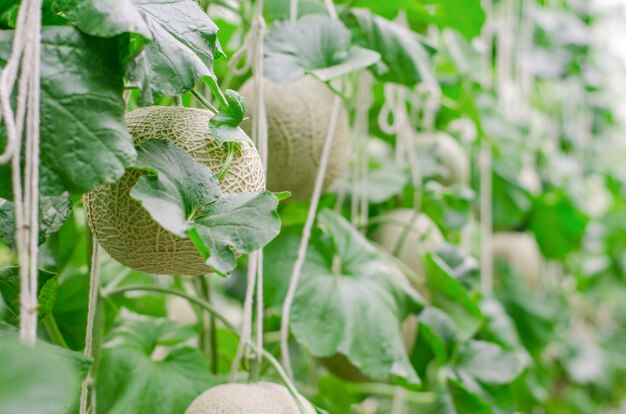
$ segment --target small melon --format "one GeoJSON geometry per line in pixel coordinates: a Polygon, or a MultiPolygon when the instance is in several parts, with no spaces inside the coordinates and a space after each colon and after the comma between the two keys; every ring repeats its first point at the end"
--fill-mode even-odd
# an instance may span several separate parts
{"type": "Polygon", "coordinates": [[[528,283],[531,288],[537,289],[540,284],[543,261],[539,247],[533,237],[527,233],[517,232],[500,232],[493,235],[492,243],[493,255],[494,261],[500,261],[509,266],[511,270],[528,283]]]}
{"type": "MultiPolygon", "coordinates": [[[[207,266],[191,240],[178,237],[161,227],[139,203],[130,197],[129,192],[141,175],[138,170],[129,170],[120,180],[111,184],[104,184],[84,195],[83,200],[89,225],[100,244],[110,256],[132,269],[157,274],[194,276],[209,273],[212,269],[207,266]]],[[[213,113],[206,110],[190,108],[153,106],[135,110],[126,115],[126,123],[136,145],[151,139],[166,139],[186,151],[197,161],[209,167],[214,173],[218,173],[227,158],[225,145],[215,140],[208,131],[208,123],[213,113]]],[[[222,191],[227,193],[263,191],[264,186],[264,174],[258,152],[251,142],[242,142],[238,147],[229,169],[220,182],[222,191]]]]}
{"type": "Polygon", "coordinates": [[[429,147],[433,148],[441,168],[438,179],[443,185],[464,184],[468,183],[470,171],[469,160],[462,147],[454,138],[447,134],[442,132],[438,132],[433,134],[420,134],[418,144],[420,148],[429,147]]]}
{"type": "MultiPolygon", "coordinates": [[[[260,382],[253,384],[224,384],[212,387],[196,398],[186,410],[184,414],[302,414],[296,402],[285,386],[267,382],[260,382]]],[[[300,396],[299,397],[306,414],[315,414],[316,410],[307,400],[300,396]]]]}
{"type": "Polygon", "coordinates": [[[377,231],[372,235],[372,239],[383,248],[391,253],[397,252],[396,256],[420,276],[425,274],[423,256],[427,253],[435,250],[445,243],[445,239],[436,224],[426,215],[411,209],[397,209],[383,215],[383,222],[377,231]],[[402,244],[402,237],[406,231],[406,235],[402,244]]]}
{"type": "MultiPolygon", "coordinates": [[[[335,95],[321,82],[311,76],[306,76],[290,84],[277,84],[265,79],[263,84],[268,126],[268,159],[267,186],[270,191],[291,191],[293,200],[308,200],[312,193],[329,124],[335,95]]],[[[326,190],[336,179],[348,163],[351,144],[347,111],[342,105],[340,110],[323,187],[326,190]]],[[[249,80],[242,86],[240,93],[247,101],[247,112],[250,117],[254,116],[256,106],[253,81],[249,80]]],[[[250,118],[242,124],[243,129],[250,135],[252,124],[250,118]]]]}

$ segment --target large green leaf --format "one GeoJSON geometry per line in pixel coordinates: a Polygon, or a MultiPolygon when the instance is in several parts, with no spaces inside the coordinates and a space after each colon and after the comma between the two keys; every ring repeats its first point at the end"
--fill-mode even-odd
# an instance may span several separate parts
{"type": "Polygon", "coordinates": [[[505,384],[511,382],[522,372],[524,365],[519,357],[516,353],[505,350],[496,344],[483,341],[473,340],[461,347],[456,359],[455,370],[462,374],[466,374],[479,381],[490,384],[505,384]]]}
{"type": "Polygon", "coordinates": [[[553,190],[544,194],[535,201],[531,218],[530,227],[544,256],[551,259],[563,259],[571,252],[579,247],[586,229],[589,218],[575,206],[566,193],[560,190],[553,190]]]}
{"type": "MultiPolygon", "coordinates": [[[[72,208],[70,195],[67,193],[63,193],[57,196],[41,196],[39,199],[39,244],[44,243],[50,235],[58,231],[68,217],[72,208]]],[[[15,238],[15,225],[14,206],[13,202],[0,198],[0,240],[4,241],[11,246],[14,246],[15,238]]]]}
{"type": "Polygon", "coordinates": [[[396,18],[400,11],[405,11],[411,23],[431,23],[444,28],[451,28],[463,34],[467,39],[471,39],[479,35],[485,20],[485,12],[481,7],[480,0],[423,0],[419,1],[411,0],[354,0],[349,2],[352,7],[361,7],[370,9],[371,11],[388,19],[396,18]]]}
{"type": "Polygon", "coordinates": [[[130,33],[129,53],[131,58],[127,65],[127,77],[131,84],[142,88],[142,101],[149,104],[157,96],[173,96],[180,95],[193,88],[195,80],[206,77],[214,80],[213,65],[214,59],[223,55],[217,37],[218,28],[197,3],[191,0],[57,0],[65,15],[83,31],[91,35],[108,37],[125,33],[130,33]]]}
{"type": "Polygon", "coordinates": [[[80,381],[79,376],[72,364],[48,347],[38,346],[31,348],[27,348],[15,337],[10,337],[0,334],[0,359],[2,363],[0,374],[0,413],[34,413],[61,414],[69,412],[72,405],[77,398],[80,390],[80,381]]]}
{"type": "Polygon", "coordinates": [[[169,231],[182,237],[190,237],[196,245],[208,264],[220,273],[228,273],[234,269],[237,255],[251,252],[262,247],[275,237],[280,232],[280,221],[276,212],[278,199],[270,192],[221,194],[218,181],[208,167],[195,161],[190,155],[169,141],[151,140],[139,145],[137,166],[148,173],[140,178],[131,191],[131,196],[140,202],[156,221],[169,231]]]}
{"type": "Polygon", "coordinates": [[[191,0],[132,0],[145,19],[152,39],[127,67],[127,76],[130,82],[141,87],[144,101],[151,102],[154,96],[178,96],[194,87],[195,81],[201,78],[214,79],[213,65],[214,59],[223,55],[217,36],[218,28],[196,2],[191,0]]]}
{"type": "Polygon", "coordinates": [[[217,382],[210,372],[209,361],[198,349],[183,345],[169,347],[163,346],[171,343],[171,331],[176,328],[176,324],[170,321],[155,319],[129,322],[112,332],[111,336],[102,348],[96,384],[98,412],[111,414],[124,413],[144,413],[161,414],[182,413],[196,396],[217,382]]]}
{"type": "Polygon", "coordinates": [[[375,75],[383,81],[397,83],[411,86],[421,81],[437,81],[431,65],[428,46],[424,46],[424,41],[414,32],[394,22],[375,15],[366,9],[351,9],[346,19],[348,26],[352,28],[355,39],[362,46],[380,53],[382,59],[372,68],[375,75]]]}
{"type": "Polygon", "coordinates": [[[367,67],[375,63],[380,59],[380,55],[374,51],[351,45],[351,35],[349,30],[339,21],[323,15],[307,15],[298,20],[297,25],[292,25],[287,22],[278,22],[274,24],[266,39],[264,73],[271,80],[278,83],[288,83],[296,80],[307,74],[312,74],[321,80],[326,81],[355,70],[367,67]]]}
{"type": "MultiPolygon", "coordinates": [[[[402,339],[400,325],[409,314],[419,311],[423,306],[420,297],[411,287],[399,269],[374,247],[354,228],[343,218],[330,210],[324,210],[319,213],[318,224],[323,231],[316,233],[310,244],[291,312],[290,327],[296,339],[316,357],[328,357],[338,354],[343,355],[364,374],[373,378],[401,378],[411,383],[417,383],[419,379],[408,360],[402,339]]],[[[297,252],[300,237],[298,228],[287,228],[277,239],[266,248],[265,257],[266,297],[268,304],[276,306],[282,304],[297,252]]]]}
{"type": "MultiPolygon", "coordinates": [[[[132,139],[123,122],[124,104],[122,97],[122,68],[117,58],[119,52],[117,39],[99,39],[84,35],[73,27],[44,27],[42,34],[41,67],[41,147],[40,192],[45,195],[57,195],[67,191],[77,194],[87,191],[104,182],[113,182],[122,176],[127,168],[133,164],[135,157],[132,139]]],[[[4,65],[11,51],[13,31],[2,31],[0,35],[0,65],[4,65]]],[[[9,168],[0,165],[0,191],[0,197],[12,199],[9,168]]],[[[3,131],[0,135],[0,148],[4,147],[6,137],[3,131]]]]}
{"type": "Polygon", "coordinates": [[[431,304],[445,311],[454,322],[457,327],[460,340],[466,340],[472,337],[478,330],[483,320],[483,316],[478,305],[461,283],[454,278],[451,274],[451,270],[441,258],[435,255],[427,253],[424,260],[427,276],[427,284],[431,297],[431,304]]]}
{"type": "Polygon", "coordinates": [[[66,17],[76,25],[83,32],[93,36],[106,37],[111,37],[125,33],[135,33],[140,35],[147,39],[151,39],[151,34],[149,29],[140,10],[133,4],[133,0],[56,0],[56,4],[66,17]]]}
{"type": "MultiPolygon", "coordinates": [[[[19,324],[19,315],[20,311],[19,300],[20,284],[19,267],[14,266],[0,268],[0,293],[5,301],[4,308],[4,320],[10,324],[15,325],[19,324]]],[[[57,275],[40,269],[38,276],[38,300],[39,308],[38,317],[43,318],[52,311],[57,298],[58,282],[57,275]]]]}

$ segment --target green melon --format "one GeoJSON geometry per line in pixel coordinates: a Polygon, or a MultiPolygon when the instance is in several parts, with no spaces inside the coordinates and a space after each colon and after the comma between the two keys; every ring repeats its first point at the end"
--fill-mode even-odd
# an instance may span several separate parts
{"type": "Polygon", "coordinates": [[[543,259],[538,245],[534,238],[530,234],[519,232],[500,232],[493,235],[492,243],[493,257],[496,262],[500,261],[505,264],[520,277],[527,282],[531,288],[536,289],[540,287],[541,276],[543,265],[543,259]]]}
{"type": "MultiPolygon", "coordinates": [[[[297,404],[285,386],[267,382],[260,382],[253,384],[225,384],[212,387],[196,398],[186,410],[184,414],[301,414],[297,404]]],[[[305,414],[315,414],[316,410],[307,400],[300,396],[300,400],[305,410],[305,414]]]]}
{"type": "MultiPolygon", "coordinates": [[[[290,191],[294,200],[308,200],[312,194],[330,118],[335,95],[322,83],[311,76],[306,76],[290,84],[276,84],[265,78],[263,85],[268,125],[268,162],[267,185],[271,191],[290,191]]],[[[351,144],[347,112],[342,105],[339,116],[324,182],[324,189],[328,188],[336,179],[348,163],[351,144]]],[[[256,105],[252,80],[248,80],[240,90],[240,94],[246,99],[248,116],[254,117],[256,105]]],[[[246,132],[250,134],[252,122],[248,120],[241,125],[246,132]]]]}
{"type": "Polygon", "coordinates": [[[464,184],[468,183],[470,171],[469,160],[460,144],[452,137],[446,133],[438,132],[436,133],[426,133],[420,134],[418,144],[420,148],[428,147],[433,148],[441,168],[438,179],[443,185],[464,184]]]}
{"type": "Polygon", "coordinates": [[[397,209],[385,214],[382,218],[382,223],[377,231],[372,235],[372,239],[383,248],[391,253],[397,252],[396,256],[419,275],[425,275],[423,257],[427,252],[432,252],[445,243],[445,239],[436,224],[426,215],[411,209],[397,209]],[[400,244],[405,228],[407,233],[402,244],[400,244]]]}
{"type": "MultiPolygon", "coordinates": [[[[191,240],[178,237],[161,227],[140,204],[128,195],[141,174],[138,170],[130,170],[116,183],[102,185],[85,195],[83,200],[89,225],[100,244],[109,255],[121,263],[133,269],[155,274],[195,276],[205,274],[211,271],[202,258],[191,240]]],[[[214,115],[211,111],[190,108],[153,106],[135,110],[126,115],[126,123],[136,145],[151,139],[166,139],[189,153],[195,160],[208,166],[215,174],[220,170],[227,156],[224,144],[218,142],[209,134],[208,121],[214,115]]],[[[220,182],[222,191],[227,193],[263,191],[264,186],[264,173],[257,150],[251,143],[243,142],[238,147],[229,169],[220,182]]]]}

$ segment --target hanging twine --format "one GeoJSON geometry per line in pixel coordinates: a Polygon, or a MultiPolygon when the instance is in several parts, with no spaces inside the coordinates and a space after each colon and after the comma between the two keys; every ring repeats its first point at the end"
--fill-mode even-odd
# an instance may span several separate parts
{"type": "MultiPolygon", "coordinates": [[[[264,38],[266,24],[263,18],[263,0],[257,0],[252,27],[241,49],[235,53],[231,62],[231,68],[234,74],[240,76],[252,69],[253,75],[253,93],[257,104],[252,119],[252,139],[258,150],[266,176],[267,174],[268,139],[266,110],[263,85],[264,81],[263,72],[264,38]],[[246,59],[243,65],[238,65],[242,59],[246,59]]],[[[242,326],[242,333],[235,358],[232,363],[230,381],[235,382],[237,375],[237,371],[245,354],[249,359],[249,349],[246,344],[251,343],[252,334],[254,293],[256,292],[256,360],[259,365],[262,361],[263,337],[263,250],[258,250],[250,254],[248,258],[247,286],[242,326]]]]}
{"type": "MultiPolygon", "coordinates": [[[[493,289],[493,262],[492,239],[493,226],[492,221],[492,158],[491,147],[489,143],[484,140],[482,141],[479,156],[480,204],[481,261],[480,265],[481,269],[481,288],[484,295],[491,296],[493,289]]],[[[493,7],[492,0],[482,0],[482,5],[486,12],[487,18],[483,29],[482,38],[483,42],[482,69],[483,77],[481,81],[484,88],[489,88],[492,83],[492,68],[491,55],[492,35],[491,31],[492,11],[493,7]]]]}
{"type": "MultiPolygon", "coordinates": [[[[89,295],[86,333],[84,355],[90,358],[92,357],[92,349],[94,330],[94,324],[98,298],[99,286],[99,246],[95,235],[92,239],[92,250],[90,271],[89,284],[89,295]]],[[[82,382],[80,404],[80,414],[87,414],[87,405],[89,390],[89,384],[91,380],[91,371],[82,382]]],[[[96,412],[92,402],[92,408],[91,413],[96,412]]],[[[93,390],[91,394],[96,394],[93,390]]]]}
{"type": "MultiPolygon", "coordinates": [[[[281,356],[285,370],[290,378],[294,378],[290,360],[288,342],[290,310],[294,300],[303,265],[305,260],[313,224],[315,220],[317,209],[321,195],[322,187],[325,176],[340,111],[341,107],[341,98],[336,95],[333,101],[329,123],[318,170],[303,232],[295,263],[292,272],[288,289],[282,309],[281,320],[281,356]]],[[[332,1],[326,1],[326,5],[329,13],[333,18],[337,18],[337,14],[334,8],[332,1]]],[[[297,5],[297,1],[292,1],[292,17],[298,13],[293,10],[297,5]]]]}
{"type": "Polygon", "coordinates": [[[11,54],[0,75],[0,115],[5,124],[7,139],[6,147],[0,157],[0,163],[11,161],[16,230],[15,236],[19,259],[20,289],[20,338],[24,343],[33,345],[36,339],[37,321],[38,234],[39,230],[38,216],[39,194],[39,140],[40,77],[41,0],[25,0],[21,3],[18,13],[11,54]],[[14,114],[10,99],[18,80],[17,109],[14,114]],[[24,184],[21,183],[22,136],[24,135],[24,184]]]}
{"type": "Polygon", "coordinates": [[[369,137],[369,111],[373,104],[372,84],[373,80],[372,75],[367,71],[363,70],[358,74],[355,102],[355,114],[353,132],[353,143],[356,147],[354,152],[355,156],[352,164],[352,182],[353,186],[351,204],[351,221],[356,227],[360,227],[364,230],[368,220],[368,210],[369,206],[368,193],[368,150],[367,145],[369,137]]]}

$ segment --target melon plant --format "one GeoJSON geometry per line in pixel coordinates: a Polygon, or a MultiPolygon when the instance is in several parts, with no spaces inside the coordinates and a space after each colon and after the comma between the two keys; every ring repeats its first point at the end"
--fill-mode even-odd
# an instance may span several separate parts
{"type": "MultiPolygon", "coordinates": [[[[334,95],[323,83],[311,76],[305,76],[293,82],[279,84],[265,78],[263,84],[268,126],[268,155],[267,186],[270,191],[290,191],[294,200],[306,200],[311,196],[330,120],[334,95]]],[[[348,127],[348,117],[345,109],[342,105],[337,121],[333,143],[324,181],[323,188],[327,189],[337,178],[349,161],[351,142],[348,127]]],[[[253,82],[249,79],[239,91],[248,104],[248,114],[254,114],[257,103],[253,93],[253,82]]],[[[250,119],[242,124],[243,129],[250,133],[252,123],[250,119]]]]}
{"type": "Polygon", "coordinates": [[[380,217],[381,225],[372,235],[372,239],[383,248],[400,259],[418,275],[425,275],[423,256],[427,253],[432,252],[445,243],[445,239],[437,226],[427,215],[411,209],[396,209],[380,217]]]}
{"type": "Polygon", "coordinates": [[[246,384],[225,384],[216,386],[209,389],[196,398],[186,410],[184,414],[314,414],[317,412],[310,403],[301,396],[298,396],[305,412],[300,410],[294,398],[285,386],[267,382],[246,384]]]}
{"type": "Polygon", "coordinates": [[[492,243],[494,260],[509,267],[511,271],[527,282],[531,288],[537,289],[540,285],[543,267],[543,259],[538,245],[534,237],[530,234],[519,232],[498,232],[493,235],[492,243]]]}
{"type": "MultiPolygon", "coordinates": [[[[192,241],[178,236],[166,230],[154,220],[148,211],[130,197],[130,190],[143,173],[137,170],[129,170],[121,179],[114,183],[102,185],[84,196],[84,204],[89,224],[100,244],[109,255],[130,268],[156,274],[195,276],[211,272],[192,241]]],[[[217,175],[222,169],[228,157],[226,146],[211,135],[208,125],[213,113],[207,110],[179,107],[151,106],[135,110],[126,115],[126,123],[136,145],[151,140],[168,140],[188,153],[197,161],[207,166],[217,175]]],[[[264,190],[264,173],[257,150],[250,141],[243,141],[234,148],[235,153],[220,181],[221,190],[226,193],[256,192],[264,190]]]]}

